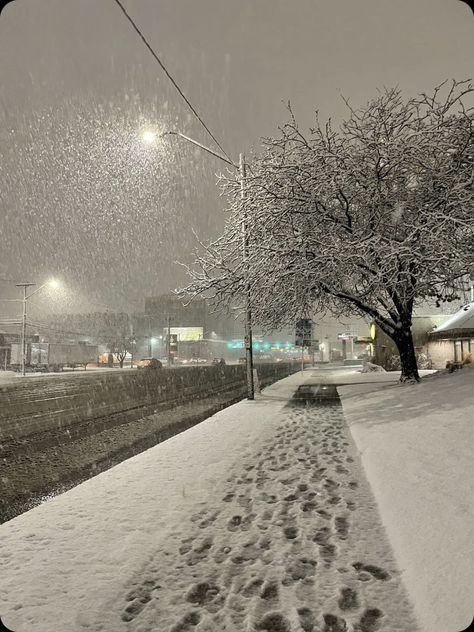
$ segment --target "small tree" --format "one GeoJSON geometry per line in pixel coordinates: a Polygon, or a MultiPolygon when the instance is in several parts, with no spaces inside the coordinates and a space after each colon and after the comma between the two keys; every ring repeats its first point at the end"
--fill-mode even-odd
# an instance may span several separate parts
{"type": "Polygon", "coordinates": [[[123,364],[126,357],[127,353],[131,351],[133,343],[133,337],[131,336],[132,328],[129,315],[125,313],[118,313],[114,314],[105,314],[102,325],[102,337],[107,341],[107,345],[110,351],[119,363],[120,368],[123,368],[123,364]]]}
{"type": "Polygon", "coordinates": [[[330,123],[316,126],[305,136],[292,114],[277,139],[264,139],[262,152],[250,161],[242,200],[238,176],[226,175],[221,181],[230,201],[229,215],[223,236],[196,255],[194,265],[188,269],[192,282],[183,291],[189,295],[205,294],[221,309],[242,303],[249,283],[254,322],[268,328],[278,328],[309,312],[364,316],[373,321],[394,341],[401,357],[401,381],[419,379],[411,329],[413,308],[428,299],[453,300],[473,258],[473,113],[463,105],[463,99],[474,91],[466,82],[454,82],[448,89],[444,83],[430,96],[424,95],[404,101],[399,90],[388,88],[361,110],[353,110],[347,101],[349,116],[337,132],[330,123]],[[242,228],[247,234],[246,258],[242,260],[242,228]]]}
{"type": "Polygon", "coordinates": [[[123,368],[123,364],[127,353],[127,350],[125,349],[121,349],[120,351],[116,351],[114,354],[116,358],[119,363],[120,368],[123,368]]]}

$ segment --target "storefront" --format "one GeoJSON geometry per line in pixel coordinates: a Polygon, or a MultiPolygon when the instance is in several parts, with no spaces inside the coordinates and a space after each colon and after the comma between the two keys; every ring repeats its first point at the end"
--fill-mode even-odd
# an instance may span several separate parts
{"type": "Polygon", "coordinates": [[[428,350],[431,356],[437,356],[441,350],[445,360],[458,363],[465,362],[470,359],[474,359],[474,303],[471,302],[465,305],[457,312],[449,318],[442,324],[429,332],[428,350]]]}

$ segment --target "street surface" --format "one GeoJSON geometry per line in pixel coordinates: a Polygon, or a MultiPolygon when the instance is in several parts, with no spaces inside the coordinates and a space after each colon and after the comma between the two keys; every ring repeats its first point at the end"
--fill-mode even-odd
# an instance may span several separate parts
{"type": "MultiPolygon", "coordinates": [[[[118,367],[108,368],[110,367],[102,367],[90,366],[85,370],[82,368],[71,369],[65,368],[60,372],[27,372],[24,376],[17,372],[11,371],[0,371],[0,389],[3,385],[14,384],[18,384],[19,381],[24,380],[39,379],[43,380],[50,379],[65,379],[72,378],[98,376],[105,373],[117,374],[117,373],[131,370],[131,366],[126,366],[121,369],[118,367]]],[[[203,365],[189,364],[172,365],[170,368],[174,369],[184,367],[194,367],[203,365]]],[[[137,371],[138,369],[134,366],[132,370],[137,371]]],[[[162,367],[166,370],[168,366],[162,367]]]]}

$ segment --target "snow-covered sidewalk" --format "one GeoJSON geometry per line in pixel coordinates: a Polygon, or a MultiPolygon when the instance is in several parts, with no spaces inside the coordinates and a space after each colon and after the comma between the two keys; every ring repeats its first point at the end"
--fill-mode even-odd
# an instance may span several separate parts
{"type": "MultiPolygon", "coordinates": [[[[356,450],[339,407],[295,408],[285,406],[299,384],[323,381],[376,383],[342,387],[344,405],[399,562],[424,632],[457,632],[471,604],[449,598],[465,585],[448,586],[430,579],[423,594],[411,583],[417,571],[406,567],[402,539],[387,516],[392,500],[399,511],[405,494],[405,512],[415,505],[419,516],[429,516],[427,486],[405,488],[405,476],[400,476],[400,490],[392,468],[379,468],[367,443],[391,393],[397,393],[396,402],[405,410],[405,395],[418,388],[439,390],[444,378],[430,378],[422,386],[400,388],[379,380],[393,380],[393,376],[367,374],[345,369],[338,372],[311,370],[290,377],[266,389],[258,402],[241,402],[217,414],[201,424],[125,462],[0,527],[0,614],[5,624],[16,632],[222,632],[320,632],[376,632],[415,632],[417,628],[356,450]],[[427,628],[425,593],[435,602],[442,589],[446,610],[438,609],[438,623],[427,628]],[[358,393],[360,389],[376,391],[366,395],[369,414],[364,418],[364,400],[358,393]]],[[[458,567],[458,539],[444,540],[443,562],[452,562],[442,575],[451,578],[458,567]]],[[[414,449],[407,451],[400,469],[411,470],[426,451],[414,449]]],[[[406,431],[395,424],[389,435],[394,450],[404,445],[406,431]]],[[[404,532],[419,540],[420,525],[404,516],[404,532]]],[[[457,531],[469,561],[468,525],[463,532],[457,531]]],[[[427,567],[420,555],[414,558],[421,580],[427,567]]],[[[455,435],[465,443],[466,438],[455,425],[451,438],[454,451],[455,435]]],[[[423,557],[439,555],[428,543],[423,549],[423,557]]],[[[423,443],[422,429],[431,437],[434,428],[422,426],[416,437],[423,443]]],[[[441,520],[431,525],[432,533],[445,531],[441,520]]],[[[452,506],[452,498],[443,506],[441,488],[437,507],[452,506]]],[[[439,533],[426,541],[437,548],[439,533]]],[[[384,446],[380,433],[373,436],[377,446],[384,446]]],[[[464,565],[461,582],[471,578],[464,565]]],[[[457,473],[458,460],[447,465],[457,473]]],[[[384,425],[392,426],[387,412],[384,425]]]]}

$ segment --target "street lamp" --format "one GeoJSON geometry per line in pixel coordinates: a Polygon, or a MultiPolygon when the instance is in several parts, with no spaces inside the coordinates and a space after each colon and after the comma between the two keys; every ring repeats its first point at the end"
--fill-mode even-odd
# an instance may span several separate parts
{"type": "MultiPolygon", "coordinates": [[[[252,347],[252,322],[250,284],[248,276],[247,257],[248,259],[248,234],[245,213],[242,222],[243,256],[245,279],[245,338],[246,358],[247,380],[247,399],[254,400],[253,354],[252,347]]],[[[158,135],[161,137],[168,135],[178,136],[203,150],[233,167],[239,171],[241,198],[244,202],[246,197],[246,167],[244,155],[241,153],[239,156],[239,163],[237,164],[225,156],[216,152],[195,140],[177,131],[167,131],[158,135]]],[[[150,131],[145,131],[142,135],[143,140],[148,143],[154,142],[156,135],[150,131]]]]}
{"type": "Polygon", "coordinates": [[[145,130],[142,134],[142,140],[148,144],[152,144],[154,143],[156,139],[156,135],[153,131],[149,130],[145,130]]]}
{"type": "Polygon", "coordinates": [[[16,284],[17,287],[23,287],[23,298],[21,299],[23,304],[22,321],[21,343],[22,355],[22,360],[21,364],[22,372],[22,376],[25,376],[26,352],[26,327],[27,305],[27,300],[32,296],[47,286],[55,289],[59,287],[59,282],[54,279],[50,279],[35,290],[29,294],[27,294],[28,288],[36,285],[35,283],[29,282],[16,284]]]}

